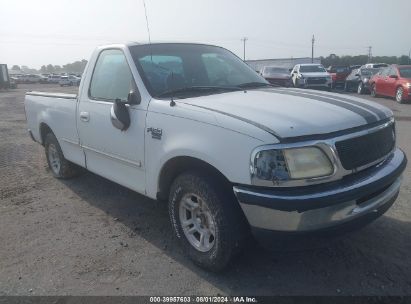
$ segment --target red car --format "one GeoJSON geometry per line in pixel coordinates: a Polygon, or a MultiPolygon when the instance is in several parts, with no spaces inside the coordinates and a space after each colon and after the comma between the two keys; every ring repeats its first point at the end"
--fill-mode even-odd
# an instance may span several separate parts
{"type": "Polygon", "coordinates": [[[331,66],[326,70],[331,74],[332,80],[332,85],[334,88],[339,85],[343,86],[347,77],[350,73],[351,72],[350,67],[346,66],[331,66]]]}
{"type": "Polygon", "coordinates": [[[404,103],[411,100],[411,65],[392,65],[383,69],[381,72],[377,74],[370,80],[371,90],[371,95],[375,97],[376,96],[383,96],[394,97],[398,103],[404,103]]]}

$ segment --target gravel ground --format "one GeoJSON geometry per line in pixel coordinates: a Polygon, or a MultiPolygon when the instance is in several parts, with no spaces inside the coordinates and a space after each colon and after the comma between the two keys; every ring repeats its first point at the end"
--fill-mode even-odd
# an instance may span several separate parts
{"type": "MultiPolygon", "coordinates": [[[[407,295],[411,295],[411,165],[406,170],[402,189],[396,204],[382,217],[362,230],[334,240],[327,239],[284,244],[281,250],[270,252],[252,244],[234,266],[220,275],[208,273],[194,266],[182,253],[172,235],[165,204],[148,199],[91,173],[69,181],[55,180],[47,168],[43,148],[27,136],[23,103],[25,92],[32,89],[39,90],[75,92],[75,88],[63,88],[53,85],[20,85],[18,89],[0,93],[0,295],[217,295],[407,295]]],[[[388,99],[374,99],[394,110],[397,120],[399,146],[411,157],[411,104],[399,105],[388,99]]]]}

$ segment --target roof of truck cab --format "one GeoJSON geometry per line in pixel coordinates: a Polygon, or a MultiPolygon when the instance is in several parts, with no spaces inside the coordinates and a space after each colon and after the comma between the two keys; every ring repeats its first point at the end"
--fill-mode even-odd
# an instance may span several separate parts
{"type": "Polygon", "coordinates": [[[150,43],[148,42],[142,42],[131,41],[127,42],[119,43],[114,43],[103,45],[98,46],[100,47],[104,47],[104,48],[116,46],[125,46],[127,47],[141,45],[147,45],[172,44],[181,44],[200,45],[204,45],[211,46],[222,47],[220,46],[206,43],[194,42],[186,42],[178,41],[180,42],[164,41],[155,41],[150,43]]]}

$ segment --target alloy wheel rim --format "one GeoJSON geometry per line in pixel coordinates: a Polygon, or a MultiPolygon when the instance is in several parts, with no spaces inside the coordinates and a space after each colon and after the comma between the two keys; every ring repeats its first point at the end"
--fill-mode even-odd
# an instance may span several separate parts
{"type": "Polygon", "coordinates": [[[203,252],[207,252],[213,248],[216,237],[216,228],[215,221],[207,205],[203,199],[194,193],[189,193],[184,195],[179,204],[179,216],[182,229],[186,238],[191,245],[199,251],[203,252]]]}
{"type": "Polygon", "coordinates": [[[48,156],[50,164],[50,166],[52,170],[55,174],[58,174],[60,170],[61,164],[60,158],[57,150],[54,144],[50,144],[48,148],[48,156]]]}
{"type": "Polygon", "coordinates": [[[401,88],[400,88],[397,90],[396,99],[399,103],[400,102],[402,101],[402,93],[403,93],[401,88]]]}
{"type": "Polygon", "coordinates": [[[358,87],[358,93],[360,94],[362,91],[362,83],[360,83],[358,87]]]}

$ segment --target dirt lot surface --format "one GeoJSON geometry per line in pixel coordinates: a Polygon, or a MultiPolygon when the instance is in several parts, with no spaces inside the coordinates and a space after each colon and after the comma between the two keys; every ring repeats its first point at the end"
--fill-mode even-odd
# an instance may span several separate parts
{"type": "MultiPolygon", "coordinates": [[[[39,90],[74,92],[75,88],[62,88],[52,85],[20,85],[18,89],[0,93],[0,295],[217,295],[411,295],[411,164],[406,170],[400,195],[395,205],[382,217],[362,230],[336,240],[312,241],[284,246],[281,251],[269,252],[253,244],[235,265],[222,274],[208,273],[194,266],[183,254],[173,238],[165,204],[146,198],[91,173],[68,181],[55,180],[47,168],[43,148],[27,136],[23,101],[25,92],[32,89],[39,90]]],[[[388,99],[374,99],[379,103],[389,106],[397,116],[398,145],[411,157],[411,104],[399,105],[388,99]]]]}

